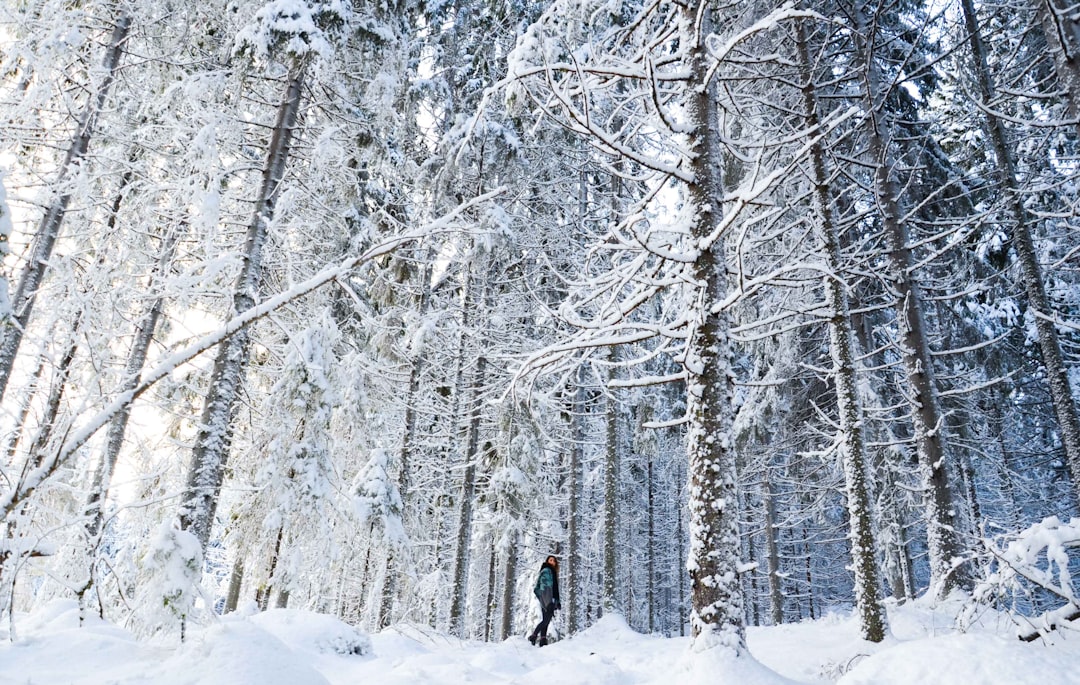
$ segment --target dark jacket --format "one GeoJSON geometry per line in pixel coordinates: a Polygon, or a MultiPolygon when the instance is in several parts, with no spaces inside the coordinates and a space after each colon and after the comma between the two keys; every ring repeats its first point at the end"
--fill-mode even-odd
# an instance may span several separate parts
{"type": "Polygon", "coordinates": [[[557,570],[545,561],[541,568],[534,590],[534,594],[541,603],[542,608],[546,609],[552,604],[556,609],[560,608],[560,600],[557,570]]]}

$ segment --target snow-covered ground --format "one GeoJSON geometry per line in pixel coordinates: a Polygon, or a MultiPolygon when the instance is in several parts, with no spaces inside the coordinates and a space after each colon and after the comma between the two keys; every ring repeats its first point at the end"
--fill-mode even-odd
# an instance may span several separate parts
{"type": "Polygon", "coordinates": [[[209,627],[193,631],[186,643],[137,641],[125,629],[95,621],[79,629],[75,603],[59,600],[34,614],[16,616],[16,640],[0,642],[0,685],[351,685],[364,682],[382,685],[437,685],[513,683],[523,685],[688,685],[707,682],[713,685],[778,685],[789,682],[882,685],[898,684],[939,685],[1080,685],[1080,634],[1063,632],[1049,641],[1020,642],[1006,618],[986,618],[964,635],[953,630],[954,605],[933,608],[922,602],[890,607],[891,637],[881,646],[860,641],[852,618],[840,616],[771,628],[751,628],[747,637],[754,658],[732,662],[713,652],[692,653],[689,638],[666,638],[635,633],[617,616],[608,616],[578,635],[540,649],[519,636],[497,643],[462,641],[427,629],[400,626],[369,636],[330,617],[301,611],[275,610],[251,616],[230,616],[209,627]]]}

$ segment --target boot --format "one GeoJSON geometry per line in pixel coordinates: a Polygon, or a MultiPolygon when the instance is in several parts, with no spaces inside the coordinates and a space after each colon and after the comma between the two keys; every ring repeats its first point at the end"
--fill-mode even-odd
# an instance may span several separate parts
{"type": "Polygon", "coordinates": [[[548,640],[546,636],[543,636],[539,638],[538,642],[538,646],[542,647],[547,645],[548,644],[548,640]]]}
{"type": "Polygon", "coordinates": [[[537,641],[537,635],[534,633],[529,636],[528,639],[531,644],[536,645],[537,641]]]}

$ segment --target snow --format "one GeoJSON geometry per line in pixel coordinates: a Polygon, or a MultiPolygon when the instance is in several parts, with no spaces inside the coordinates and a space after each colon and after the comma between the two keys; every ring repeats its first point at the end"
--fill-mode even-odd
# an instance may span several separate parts
{"type": "MultiPolygon", "coordinates": [[[[747,629],[750,654],[736,658],[725,649],[693,650],[690,637],[664,637],[633,632],[619,615],[606,616],[584,631],[540,649],[518,635],[501,642],[463,641],[427,628],[401,625],[370,636],[332,617],[301,610],[277,609],[258,614],[252,606],[202,627],[190,626],[187,641],[181,645],[175,635],[140,642],[128,631],[92,617],[80,629],[74,600],[55,600],[31,614],[16,614],[16,639],[9,642],[6,625],[0,628],[0,685],[218,685],[344,685],[369,682],[384,685],[414,685],[455,683],[537,685],[645,685],[694,684],[783,685],[792,683],[986,685],[1080,685],[1080,636],[1062,630],[1031,644],[1017,640],[1012,622],[1000,616],[985,617],[964,635],[953,630],[959,600],[934,606],[923,600],[902,605],[888,604],[892,634],[880,646],[861,641],[856,618],[835,612],[815,621],[747,629]]],[[[565,619],[556,615],[556,630],[565,619]]]]}

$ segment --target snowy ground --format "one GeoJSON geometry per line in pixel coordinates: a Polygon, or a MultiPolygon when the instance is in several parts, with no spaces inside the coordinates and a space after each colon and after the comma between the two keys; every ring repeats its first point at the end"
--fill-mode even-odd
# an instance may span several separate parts
{"type": "Polygon", "coordinates": [[[1080,685],[1080,633],[1062,633],[1049,642],[1022,643],[1015,638],[1015,629],[1003,619],[986,620],[965,635],[954,632],[949,607],[933,609],[923,604],[890,607],[891,637],[881,646],[860,642],[854,622],[844,615],[773,628],[753,628],[748,635],[750,649],[757,661],[745,658],[734,664],[712,653],[691,653],[688,638],[665,638],[634,633],[618,617],[610,616],[572,638],[538,649],[519,636],[500,643],[464,642],[426,629],[397,627],[369,637],[335,619],[307,612],[276,610],[250,617],[229,617],[212,626],[194,632],[185,645],[140,643],[123,629],[99,621],[79,629],[74,602],[57,601],[35,614],[18,616],[15,642],[0,642],[0,685],[351,685],[362,682],[383,685],[437,685],[514,683],[520,685],[688,685],[707,682],[713,685],[778,685],[791,682],[884,685],[907,683],[922,685],[1080,685]]]}

